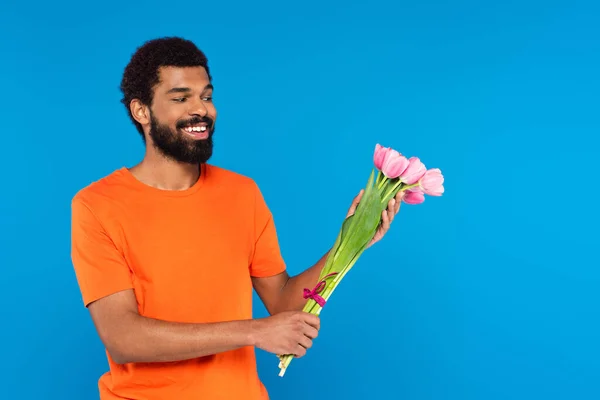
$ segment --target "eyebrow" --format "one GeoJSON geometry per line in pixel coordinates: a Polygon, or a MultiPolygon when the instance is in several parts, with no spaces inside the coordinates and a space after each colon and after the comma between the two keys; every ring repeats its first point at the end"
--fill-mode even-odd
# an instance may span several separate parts
{"type": "MultiPolygon", "coordinates": [[[[167,94],[176,93],[187,93],[191,92],[191,89],[186,87],[175,87],[166,92],[167,94]]],[[[203,91],[209,90],[214,88],[212,84],[209,84],[204,87],[203,91]]]]}

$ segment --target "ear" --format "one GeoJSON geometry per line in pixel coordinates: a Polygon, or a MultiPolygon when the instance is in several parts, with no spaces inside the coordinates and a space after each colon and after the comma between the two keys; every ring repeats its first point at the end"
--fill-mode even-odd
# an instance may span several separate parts
{"type": "Polygon", "coordinates": [[[130,103],[130,110],[134,119],[142,125],[146,125],[150,124],[150,113],[148,107],[141,102],[137,99],[133,99],[130,103]]]}

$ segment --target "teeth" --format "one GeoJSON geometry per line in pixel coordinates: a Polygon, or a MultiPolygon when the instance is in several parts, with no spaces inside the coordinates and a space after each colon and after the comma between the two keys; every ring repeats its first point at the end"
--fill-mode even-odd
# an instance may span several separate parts
{"type": "Polygon", "coordinates": [[[206,126],[203,126],[199,127],[188,127],[184,128],[184,130],[190,133],[193,132],[202,132],[206,131],[207,127],[206,126]]]}

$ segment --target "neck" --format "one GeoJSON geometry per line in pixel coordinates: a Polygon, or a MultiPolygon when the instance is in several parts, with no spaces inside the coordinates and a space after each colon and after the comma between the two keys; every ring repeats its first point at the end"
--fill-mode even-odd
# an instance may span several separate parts
{"type": "Polygon", "coordinates": [[[200,166],[178,162],[148,151],[141,162],[130,169],[131,173],[139,180],[143,183],[156,188],[164,190],[185,190],[193,186],[198,180],[200,173],[200,166]]]}

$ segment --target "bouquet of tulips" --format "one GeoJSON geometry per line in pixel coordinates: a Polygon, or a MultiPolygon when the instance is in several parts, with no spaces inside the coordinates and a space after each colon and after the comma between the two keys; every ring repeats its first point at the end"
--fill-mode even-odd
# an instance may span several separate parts
{"type": "MultiPolygon", "coordinates": [[[[424,202],[426,194],[432,196],[441,196],[444,191],[444,178],[439,168],[427,169],[418,157],[407,158],[392,148],[386,148],[377,143],[374,154],[374,162],[375,168],[372,170],[363,194],[354,214],[344,220],[334,245],[329,253],[324,267],[320,275],[319,282],[314,289],[304,289],[304,298],[308,299],[303,311],[319,316],[323,307],[343,278],[357,261],[375,234],[381,222],[381,217],[389,202],[393,198],[402,191],[401,200],[408,204],[419,204],[424,202]]],[[[293,355],[281,355],[279,365],[280,371],[279,376],[283,376],[287,368],[293,359],[293,355]]]]}

